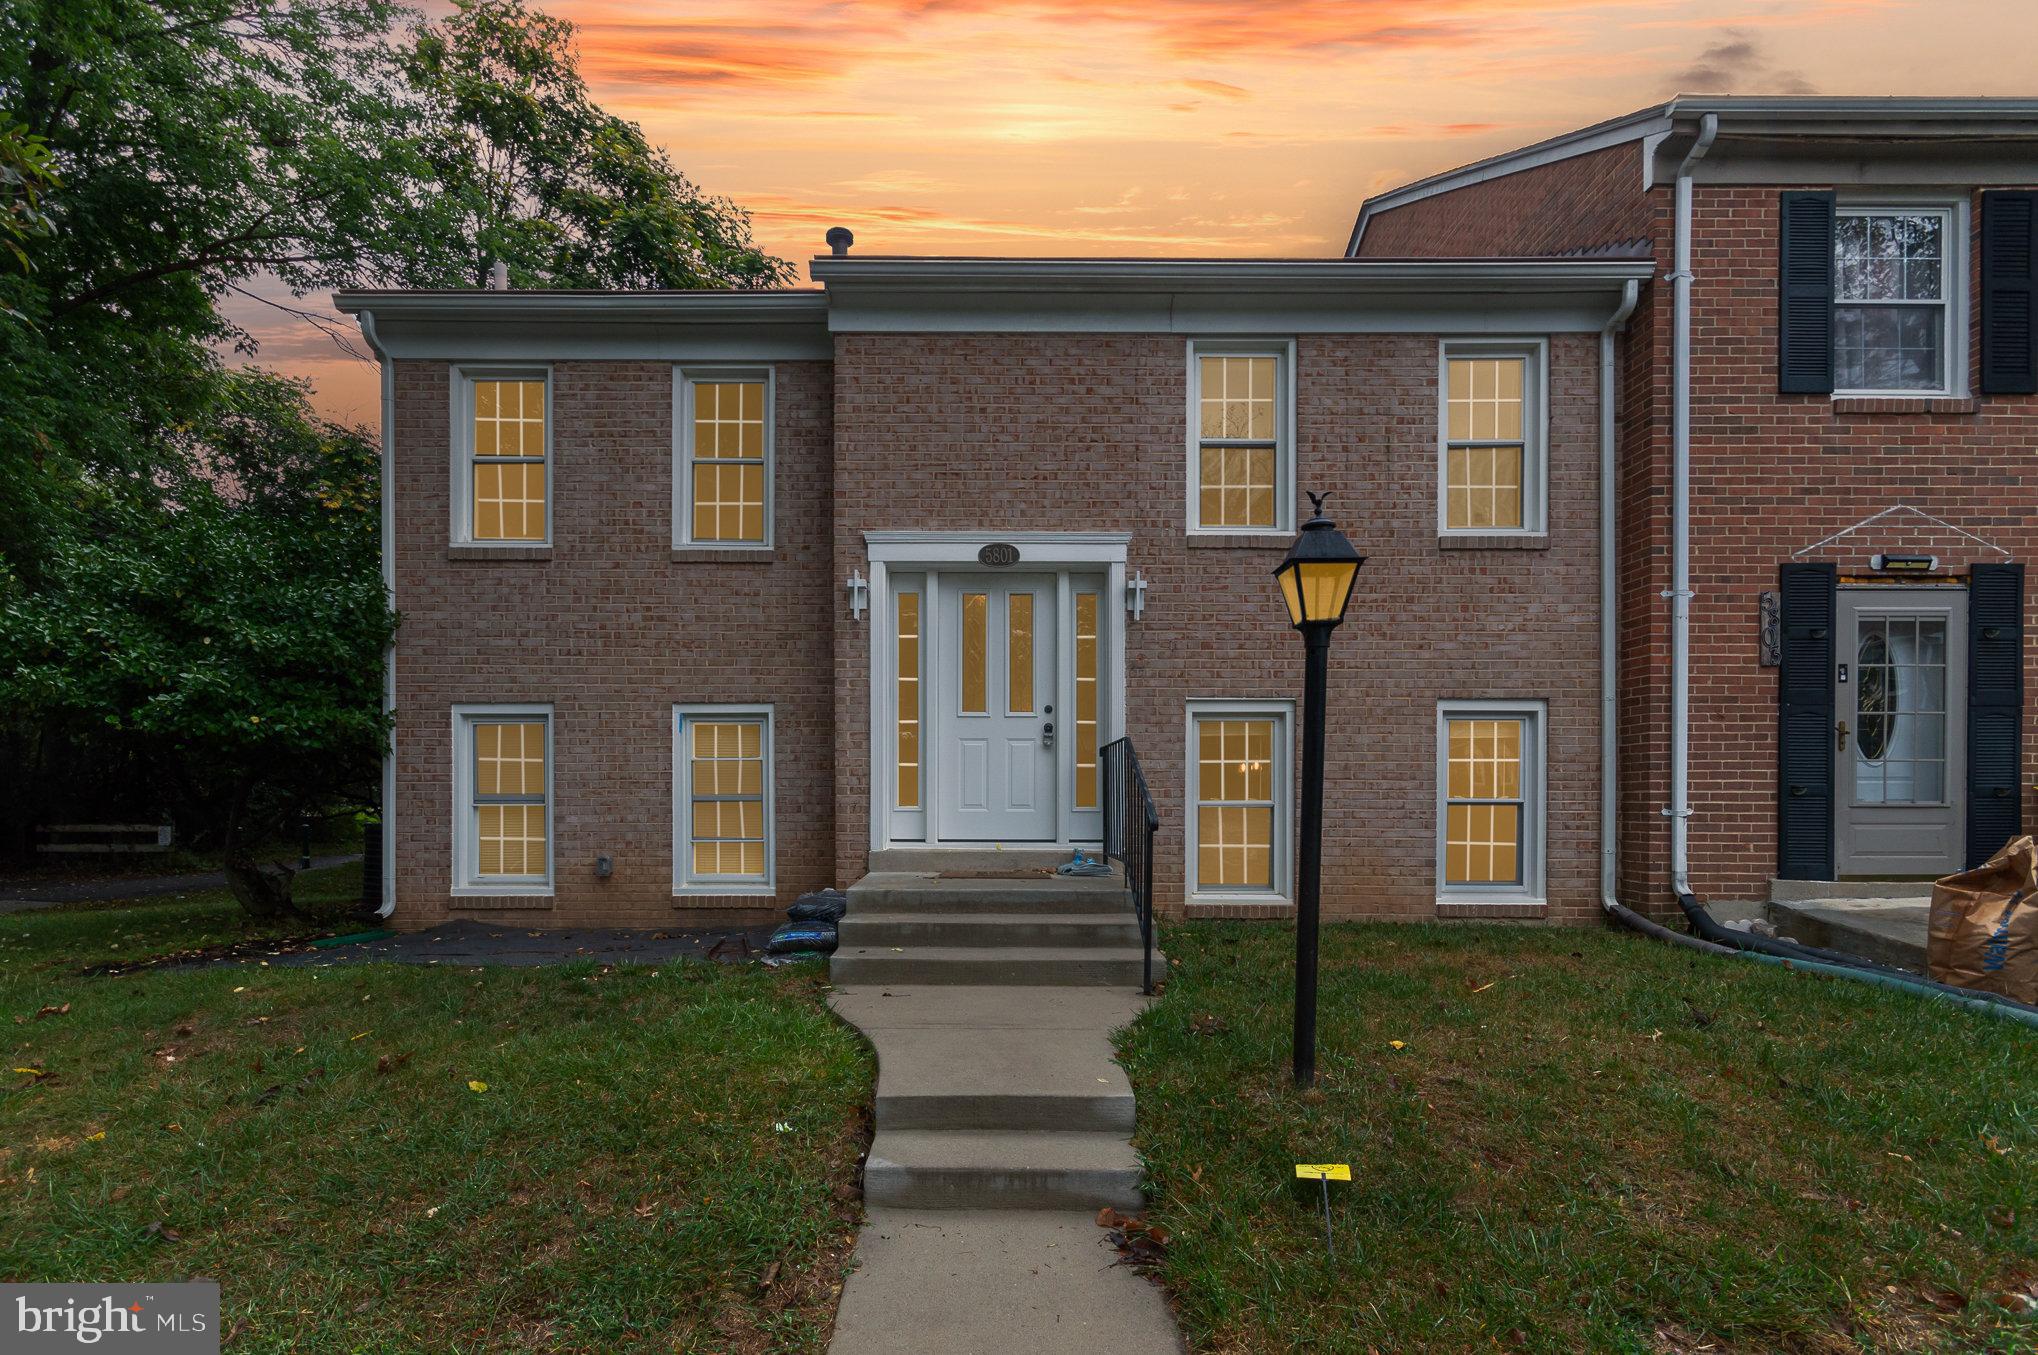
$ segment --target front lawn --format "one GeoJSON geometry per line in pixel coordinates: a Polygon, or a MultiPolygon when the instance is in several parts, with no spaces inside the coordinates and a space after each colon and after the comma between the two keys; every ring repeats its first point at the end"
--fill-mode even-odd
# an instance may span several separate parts
{"type": "Polygon", "coordinates": [[[1166,995],[1120,1036],[1138,1101],[1137,1143],[1151,1170],[1152,1218],[1173,1232],[1163,1273],[1193,1344],[1205,1350],[2038,1350],[2038,1217],[2038,1031],[1870,987],[1703,956],[1617,933],[1523,928],[1336,926],[1324,931],[1318,1093],[1298,1094],[1288,1080],[1294,936],[1288,929],[1217,923],[1169,926],[1166,995]],[[1293,1181],[1295,1162],[1349,1161],[1354,1183],[1332,1187],[1337,1257],[1327,1261],[1317,1187],[1293,1181]]]}
{"type": "Polygon", "coordinates": [[[0,1279],[140,1282],[200,1275],[221,1280],[229,1350],[822,1350],[856,1219],[855,1174],[873,1075],[867,1052],[821,1003],[819,970],[675,963],[659,968],[458,969],[382,964],[317,969],[247,966],[80,977],[80,968],[234,938],[241,924],[224,894],[120,909],[53,910],[0,917],[0,1179],[0,1279]]]}

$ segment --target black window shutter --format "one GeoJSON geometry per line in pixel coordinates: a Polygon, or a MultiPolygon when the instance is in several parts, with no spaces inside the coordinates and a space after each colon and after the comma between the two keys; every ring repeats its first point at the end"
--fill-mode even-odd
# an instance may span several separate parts
{"type": "Polygon", "coordinates": [[[1778,388],[1781,392],[1829,394],[1833,391],[1833,336],[1835,196],[1832,192],[1793,191],[1781,193],[1779,265],[1779,332],[1778,388]]]}
{"type": "Polygon", "coordinates": [[[2021,831],[2021,761],[2023,564],[1977,564],[1970,566],[1968,668],[1966,865],[1979,866],[2021,831]]]}
{"type": "Polygon", "coordinates": [[[2038,342],[2034,342],[2034,314],[2038,309],[2038,195],[2027,191],[1990,191],[1983,195],[1981,243],[1981,390],[1993,394],[2038,394],[2038,342]]]}
{"type": "Polygon", "coordinates": [[[1835,602],[1836,567],[1829,563],[1786,563],[1780,570],[1782,648],[1779,673],[1778,874],[1781,879],[1833,879],[1835,602]]]}

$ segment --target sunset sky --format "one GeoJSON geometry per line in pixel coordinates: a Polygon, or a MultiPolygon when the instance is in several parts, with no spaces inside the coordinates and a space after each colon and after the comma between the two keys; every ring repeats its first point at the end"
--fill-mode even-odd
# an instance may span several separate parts
{"type": "MultiPolygon", "coordinates": [[[[1685,92],[2027,95],[2038,91],[2027,64],[2038,43],[2038,5],[2022,0],[1716,0],[1711,4],[1608,0],[1018,0],[554,0],[542,7],[579,25],[583,70],[604,106],[639,123],[697,183],[752,210],[760,244],[804,269],[831,224],[854,229],[858,252],[921,253],[1286,255],[1339,253],[1359,203],[1371,192],[1685,92]]],[[[314,379],[323,409],[371,425],[377,416],[374,367],[343,355],[309,325],[244,305],[234,312],[262,339],[260,362],[314,379]]]]}

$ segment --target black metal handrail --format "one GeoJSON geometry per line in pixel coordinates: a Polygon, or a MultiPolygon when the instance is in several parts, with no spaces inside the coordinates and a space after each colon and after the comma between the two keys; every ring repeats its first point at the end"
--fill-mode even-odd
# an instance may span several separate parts
{"type": "Polygon", "coordinates": [[[1103,778],[1104,854],[1120,862],[1140,929],[1143,954],[1143,994],[1153,994],[1153,842],[1159,823],[1143,770],[1129,738],[1121,738],[1104,745],[1100,751],[1103,778]]]}

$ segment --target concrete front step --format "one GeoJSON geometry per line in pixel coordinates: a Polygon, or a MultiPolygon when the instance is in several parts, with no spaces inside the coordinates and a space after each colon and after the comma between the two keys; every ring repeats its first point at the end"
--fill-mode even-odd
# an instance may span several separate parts
{"type": "Polygon", "coordinates": [[[1775,903],[1808,901],[1890,899],[1898,900],[1921,899],[1929,901],[1933,885],[1930,879],[1886,879],[1829,881],[1773,878],[1770,882],[1769,901],[1775,903]]]}
{"type": "Polygon", "coordinates": [[[895,872],[868,874],[848,890],[850,912],[931,913],[947,916],[1014,912],[1080,914],[1131,910],[1129,896],[1119,876],[1069,878],[1045,876],[991,879],[946,879],[936,875],[895,872]]]}
{"type": "Polygon", "coordinates": [[[1080,914],[1016,912],[978,913],[946,916],[934,913],[850,912],[839,927],[839,945],[850,947],[1110,947],[1137,946],[1140,941],[1139,925],[1130,910],[1080,914]]]}
{"type": "Polygon", "coordinates": [[[1096,1209],[1108,1205],[1130,1213],[1143,1210],[1140,1161],[1122,1133],[1014,1131],[879,1130],[866,1160],[864,1183],[866,1201],[870,1206],[927,1209],[1096,1209]]]}
{"type": "Polygon", "coordinates": [[[1783,937],[1919,973],[1926,971],[1929,939],[1930,897],[1922,896],[1817,899],[1773,902],[1768,909],[1769,918],[1783,937]]]}
{"type": "Polygon", "coordinates": [[[868,1034],[878,1058],[876,1121],[877,1129],[1032,1129],[1129,1134],[1134,1126],[1134,1095],[1115,1057],[1109,1033],[1139,1013],[1145,1001],[1128,989],[1064,988],[1043,1004],[1040,988],[930,985],[910,987],[837,987],[829,997],[835,1010],[868,1034]]]}
{"type": "MultiPolygon", "coordinates": [[[[829,975],[834,984],[961,984],[1031,986],[1118,986],[1138,988],[1142,981],[1142,953],[1139,945],[1102,947],[989,947],[925,946],[882,948],[842,945],[833,954],[829,975]]],[[[1164,973],[1162,958],[1155,953],[1154,974],[1164,973]]]]}

